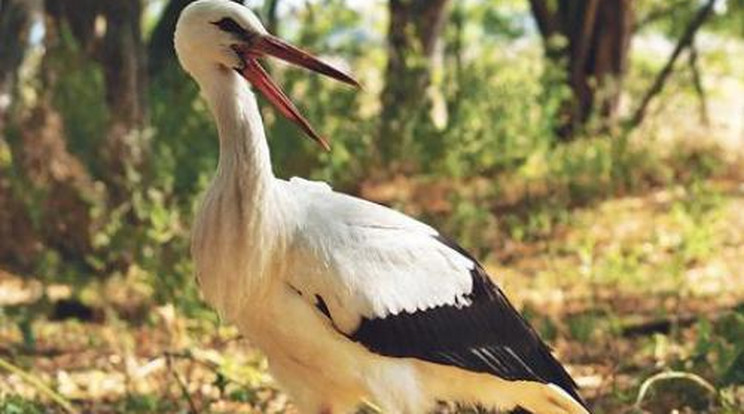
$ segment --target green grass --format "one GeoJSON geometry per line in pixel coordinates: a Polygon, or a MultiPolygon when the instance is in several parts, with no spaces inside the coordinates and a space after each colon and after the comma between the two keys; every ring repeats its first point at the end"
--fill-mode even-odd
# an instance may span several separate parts
{"type": "Polygon", "coordinates": [[[25,399],[17,395],[7,395],[0,398],[0,413],[7,414],[41,414],[47,412],[44,407],[44,406],[36,402],[25,399]]]}

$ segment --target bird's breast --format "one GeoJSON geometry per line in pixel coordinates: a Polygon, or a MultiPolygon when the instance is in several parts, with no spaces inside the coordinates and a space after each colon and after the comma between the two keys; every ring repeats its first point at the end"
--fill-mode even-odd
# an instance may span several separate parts
{"type": "Polygon", "coordinates": [[[233,322],[246,306],[254,306],[267,298],[267,292],[278,271],[276,256],[281,235],[273,221],[263,213],[262,206],[253,204],[250,210],[246,204],[251,199],[232,187],[223,185],[218,180],[208,191],[194,222],[191,247],[198,283],[205,300],[217,309],[222,316],[233,322]]]}

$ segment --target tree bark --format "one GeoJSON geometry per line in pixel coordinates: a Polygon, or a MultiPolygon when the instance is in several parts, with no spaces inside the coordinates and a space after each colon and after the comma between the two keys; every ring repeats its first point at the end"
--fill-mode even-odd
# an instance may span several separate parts
{"type": "Polygon", "coordinates": [[[572,93],[571,97],[563,103],[561,121],[557,132],[561,138],[572,139],[594,115],[598,115],[604,127],[611,126],[616,119],[622,81],[626,70],[633,20],[632,0],[560,0],[554,4],[546,0],[530,0],[532,13],[543,39],[546,57],[554,64],[566,66],[566,81],[572,93]],[[556,37],[564,37],[565,43],[557,42],[556,37]]]}
{"type": "Polygon", "coordinates": [[[140,28],[142,9],[140,0],[107,0],[102,5],[102,15],[106,20],[106,29],[98,56],[103,69],[106,87],[106,98],[114,123],[121,123],[130,128],[140,128],[145,124],[147,112],[146,97],[146,56],[140,28]]]}
{"type": "Polygon", "coordinates": [[[378,141],[378,151],[381,162],[390,163],[399,158],[401,151],[411,140],[414,134],[413,127],[417,125],[431,125],[431,121],[428,117],[430,103],[427,98],[427,90],[431,83],[432,61],[447,13],[448,0],[389,0],[390,20],[387,39],[388,45],[388,60],[385,78],[385,85],[381,95],[382,109],[378,141]]]}

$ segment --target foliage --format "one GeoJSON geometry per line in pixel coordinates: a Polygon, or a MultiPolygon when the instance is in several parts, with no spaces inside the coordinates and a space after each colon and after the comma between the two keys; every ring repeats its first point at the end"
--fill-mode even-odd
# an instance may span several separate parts
{"type": "Polygon", "coordinates": [[[0,412],[7,414],[40,414],[45,412],[44,407],[39,403],[27,400],[17,395],[1,396],[0,399],[0,412]]]}
{"type": "Polygon", "coordinates": [[[50,90],[54,107],[59,110],[64,121],[65,133],[68,150],[79,157],[97,178],[106,175],[97,153],[105,139],[107,123],[109,115],[105,106],[103,76],[100,67],[86,57],[80,50],[69,30],[62,29],[60,35],[59,44],[50,49],[50,54],[45,63],[55,78],[52,84],[41,84],[39,88],[54,88],[50,90]]]}
{"type": "Polygon", "coordinates": [[[518,55],[489,54],[479,59],[463,62],[457,71],[449,71],[444,83],[449,86],[445,91],[450,112],[448,125],[440,141],[428,142],[422,156],[432,171],[444,171],[457,177],[480,175],[491,176],[497,172],[518,168],[533,154],[549,149],[553,143],[551,139],[554,120],[561,94],[554,88],[547,88],[533,76],[543,71],[534,49],[518,55]],[[543,105],[532,105],[537,100],[543,101],[543,105]]]}
{"type": "MultiPolygon", "coordinates": [[[[323,153],[316,144],[305,138],[295,125],[278,115],[266,104],[263,109],[272,152],[272,160],[278,175],[282,177],[305,176],[331,181],[342,187],[350,187],[364,172],[362,168],[370,160],[371,138],[374,131],[374,120],[363,112],[363,105],[369,105],[370,94],[358,91],[316,75],[309,75],[305,71],[273,65],[275,77],[319,132],[330,140],[332,148],[331,153],[323,153]]],[[[378,65],[382,58],[382,49],[373,44],[363,47],[369,35],[359,28],[363,17],[359,12],[348,7],[343,0],[325,0],[317,4],[307,3],[304,8],[297,10],[292,17],[300,21],[299,30],[288,37],[292,42],[321,56],[342,57],[350,63],[352,67],[366,67],[378,65]]]]}

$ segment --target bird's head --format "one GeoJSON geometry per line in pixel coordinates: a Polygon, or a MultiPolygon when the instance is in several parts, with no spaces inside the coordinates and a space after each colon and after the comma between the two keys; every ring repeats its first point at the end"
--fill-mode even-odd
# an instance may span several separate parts
{"type": "Polygon", "coordinates": [[[217,71],[235,71],[248,81],[270,101],[282,115],[298,124],[308,135],[326,149],[329,149],[328,143],[312,129],[308,122],[259,64],[258,59],[271,56],[322,74],[359,88],[359,83],[350,76],[304,51],[268,33],[254,13],[245,6],[230,0],[199,0],[192,3],[184,9],[177,23],[174,40],[178,58],[185,70],[198,79],[205,73],[213,73],[217,71]]]}

